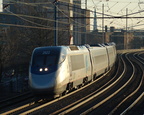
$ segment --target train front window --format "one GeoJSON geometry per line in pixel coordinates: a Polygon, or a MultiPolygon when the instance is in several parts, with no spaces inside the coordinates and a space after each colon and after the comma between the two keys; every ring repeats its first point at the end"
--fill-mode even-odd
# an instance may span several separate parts
{"type": "Polygon", "coordinates": [[[44,64],[48,66],[58,65],[56,64],[58,63],[57,60],[56,56],[46,56],[46,58],[44,64]]]}
{"type": "Polygon", "coordinates": [[[61,53],[59,61],[59,64],[63,62],[65,60],[66,56],[64,53],[61,53]]]}
{"type": "Polygon", "coordinates": [[[58,63],[57,59],[58,61],[57,56],[53,55],[55,56],[51,55],[38,55],[33,58],[32,66],[40,67],[43,66],[53,66],[58,64],[58,63]]]}

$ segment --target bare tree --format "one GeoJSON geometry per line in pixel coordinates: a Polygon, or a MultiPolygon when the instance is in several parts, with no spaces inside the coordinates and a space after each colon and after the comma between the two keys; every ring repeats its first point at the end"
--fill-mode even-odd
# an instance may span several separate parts
{"type": "MultiPolygon", "coordinates": [[[[29,4],[24,4],[24,2],[29,3],[29,2],[34,3],[39,2],[38,0],[30,0],[32,1],[27,0],[23,0],[23,2],[13,2],[12,7],[16,10],[8,12],[12,14],[15,21],[15,24],[21,25],[23,26],[15,27],[10,27],[9,31],[7,33],[7,37],[6,35],[4,39],[5,43],[1,45],[0,46],[0,74],[1,74],[3,70],[1,69],[8,67],[17,67],[17,65],[28,64],[29,63],[32,52],[35,47],[47,46],[51,46],[54,45],[54,21],[55,23],[54,16],[54,10],[52,4],[29,4]]],[[[58,34],[58,44],[61,45],[68,45],[69,43],[69,37],[64,35],[68,35],[68,30],[64,31],[61,30],[63,29],[59,29],[58,34]]],[[[40,2],[48,2],[46,1],[48,0],[44,0],[40,2]]]]}

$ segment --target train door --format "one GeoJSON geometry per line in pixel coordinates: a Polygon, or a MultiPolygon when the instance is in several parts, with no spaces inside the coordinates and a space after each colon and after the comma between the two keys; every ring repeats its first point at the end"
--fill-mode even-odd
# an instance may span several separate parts
{"type": "Polygon", "coordinates": [[[69,54],[68,59],[69,71],[70,72],[69,75],[70,75],[69,78],[69,82],[72,82],[73,78],[72,77],[72,66],[70,56],[69,54]]]}
{"type": "Polygon", "coordinates": [[[88,51],[88,54],[90,62],[90,73],[92,81],[93,79],[93,73],[94,75],[93,70],[94,72],[93,68],[94,70],[93,64],[92,55],[92,51],[88,48],[87,47],[88,51]]]}
{"type": "Polygon", "coordinates": [[[110,60],[109,51],[107,47],[105,47],[106,49],[107,60],[108,62],[107,68],[109,71],[110,67],[110,60]]]}
{"type": "Polygon", "coordinates": [[[87,53],[85,56],[85,63],[86,75],[87,76],[89,81],[92,80],[91,68],[90,59],[89,55],[87,53]]]}

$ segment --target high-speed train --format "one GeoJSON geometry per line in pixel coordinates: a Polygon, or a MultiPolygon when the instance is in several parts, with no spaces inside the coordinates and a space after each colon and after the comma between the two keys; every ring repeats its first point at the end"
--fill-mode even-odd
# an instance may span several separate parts
{"type": "Polygon", "coordinates": [[[53,97],[57,97],[64,93],[69,91],[82,85],[84,85],[96,79],[97,77],[106,72],[114,65],[116,58],[116,51],[115,44],[113,43],[109,43],[105,44],[100,44],[96,46],[82,45],[84,46],[73,46],[75,45],[69,46],[53,46],[41,47],[35,48],[32,54],[29,70],[29,81],[30,89],[31,87],[33,93],[37,95],[41,94],[55,96],[53,97]]]}

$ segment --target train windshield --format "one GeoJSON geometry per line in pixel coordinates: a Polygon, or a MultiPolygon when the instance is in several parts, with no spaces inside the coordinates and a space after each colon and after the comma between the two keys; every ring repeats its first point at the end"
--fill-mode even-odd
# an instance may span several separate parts
{"type": "Polygon", "coordinates": [[[38,66],[36,67],[47,66],[53,66],[58,64],[58,56],[56,55],[38,55],[33,58],[32,66],[38,66]]]}
{"type": "Polygon", "coordinates": [[[65,60],[66,56],[66,54],[59,51],[57,52],[50,51],[52,52],[42,52],[38,53],[40,52],[34,54],[33,57],[32,62],[32,66],[39,67],[46,66],[50,67],[48,66],[54,66],[60,64],[65,60]]]}
{"type": "Polygon", "coordinates": [[[50,47],[48,48],[42,48],[34,50],[31,63],[31,72],[37,74],[46,74],[51,73],[55,71],[60,67],[59,64],[62,64],[64,61],[66,57],[66,51],[61,49],[61,47],[50,47]]]}

